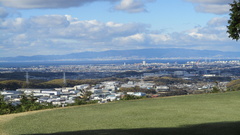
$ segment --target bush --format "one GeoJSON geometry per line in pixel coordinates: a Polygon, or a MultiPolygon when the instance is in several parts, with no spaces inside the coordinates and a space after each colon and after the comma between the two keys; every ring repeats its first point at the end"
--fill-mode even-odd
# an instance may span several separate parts
{"type": "Polygon", "coordinates": [[[216,93],[220,92],[220,89],[216,87],[213,87],[212,93],[216,93]]]}
{"type": "Polygon", "coordinates": [[[130,100],[141,99],[145,97],[141,97],[132,95],[126,95],[120,100],[130,100]]]}

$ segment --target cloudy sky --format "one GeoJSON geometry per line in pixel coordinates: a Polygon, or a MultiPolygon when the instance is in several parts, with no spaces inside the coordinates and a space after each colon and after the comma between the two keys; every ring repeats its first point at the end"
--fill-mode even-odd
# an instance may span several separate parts
{"type": "Polygon", "coordinates": [[[229,18],[229,4],[234,0],[0,0],[0,57],[13,56],[48,55],[55,54],[65,54],[78,52],[91,51],[119,50],[130,49],[155,48],[184,48],[205,50],[240,51],[240,46],[239,42],[229,39],[226,30],[227,22],[229,18]]]}

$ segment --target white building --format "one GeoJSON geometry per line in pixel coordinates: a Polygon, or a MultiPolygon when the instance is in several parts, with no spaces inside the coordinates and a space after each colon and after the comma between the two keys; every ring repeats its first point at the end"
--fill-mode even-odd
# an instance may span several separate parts
{"type": "Polygon", "coordinates": [[[159,92],[163,92],[170,91],[170,87],[168,86],[162,85],[164,86],[156,86],[156,91],[159,92]]]}
{"type": "Polygon", "coordinates": [[[74,86],[74,90],[85,90],[89,88],[91,86],[88,84],[81,84],[83,85],[78,85],[74,86]]]}

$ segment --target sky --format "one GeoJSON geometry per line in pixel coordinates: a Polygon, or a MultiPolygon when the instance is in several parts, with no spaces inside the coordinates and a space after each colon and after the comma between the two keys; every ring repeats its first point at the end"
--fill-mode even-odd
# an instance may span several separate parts
{"type": "Polygon", "coordinates": [[[0,57],[30,56],[35,55],[58,55],[89,51],[96,52],[110,50],[123,50],[153,48],[181,48],[201,50],[215,50],[240,52],[240,43],[229,38],[226,32],[229,18],[229,4],[234,0],[0,0],[0,57]]]}

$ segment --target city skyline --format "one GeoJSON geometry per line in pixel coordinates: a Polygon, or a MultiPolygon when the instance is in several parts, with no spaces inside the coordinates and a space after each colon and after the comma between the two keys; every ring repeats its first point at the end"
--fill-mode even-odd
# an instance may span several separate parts
{"type": "Polygon", "coordinates": [[[46,55],[66,54],[79,52],[90,51],[121,50],[152,48],[183,48],[205,50],[235,51],[240,51],[239,43],[228,38],[226,25],[229,18],[229,4],[234,0],[206,0],[202,1],[196,0],[173,0],[175,1],[159,0],[70,0],[66,1],[60,0],[31,0],[33,1],[25,0],[18,1],[14,0],[0,0],[0,57],[19,56],[46,55]]]}

